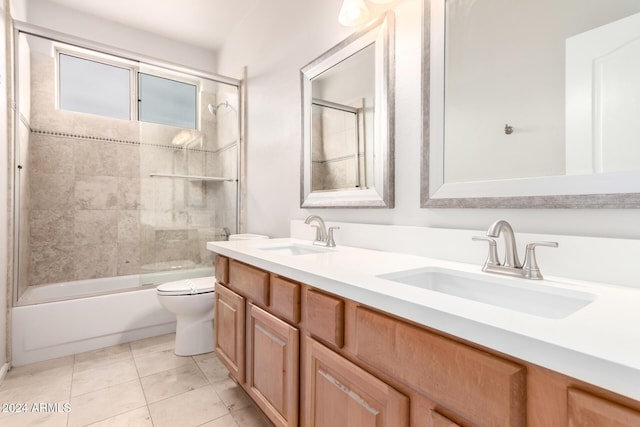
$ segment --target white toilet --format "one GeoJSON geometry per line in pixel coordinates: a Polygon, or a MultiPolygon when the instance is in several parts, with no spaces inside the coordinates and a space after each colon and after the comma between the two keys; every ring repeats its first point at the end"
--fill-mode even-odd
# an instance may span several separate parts
{"type": "Polygon", "coordinates": [[[188,356],[205,353],[212,352],[214,348],[213,335],[215,279],[213,276],[194,278],[165,283],[157,287],[157,294],[160,304],[166,309],[176,315],[177,322],[176,329],[175,354],[179,356],[188,356]]]}

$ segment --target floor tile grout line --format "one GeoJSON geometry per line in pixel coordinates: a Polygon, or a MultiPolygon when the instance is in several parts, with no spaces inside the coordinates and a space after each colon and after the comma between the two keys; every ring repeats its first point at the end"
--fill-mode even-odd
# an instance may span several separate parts
{"type": "MultiPolygon", "coordinates": [[[[107,418],[92,421],[91,424],[99,423],[124,414],[141,408],[146,406],[148,414],[151,420],[151,416],[148,407],[146,397],[144,394],[144,390],[140,381],[140,377],[134,360],[134,365],[138,378],[137,378],[144,396],[145,398],[145,405],[122,412],[108,416],[107,418]]],[[[110,385],[109,386],[91,390],[91,391],[81,394],[77,396],[69,396],[72,397],[76,397],[83,396],[87,394],[96,392],[104,390],[114,386],[120,385],[135,381],[136,380],[132,380],[126,381],[122,383],[110,385]]],[[[73,354],[73,358],[72,377],[72,381],[71,388],[73,384],[73,373],[75,372],[75,368],[76,358],[77,354],[73,354]]],[[[130,353],[132,352],[130,343],[126,343],[130,353]]],[[[70,415],[67,418],[67,427],[69,427],[69,423],[70,415]]],[[[70,394],[72,394],[72,390],[70,390],[70,394]]],[[[153,426],[153,420],[152,423],[153,426]]]]}
{"type": "MultiPolygon", "coordinates": [[[[213,383],[209,377],[206,374],[198,362],[195,358],[196,357],[191,356],[192,359],[195,363],[197,367],[200,372],[204,377],[209,385],[212,385],[213,383]]],[[[215,354],[214,352],[213,354],[215,354]]]]}
{"type": "MultiPolygon", "coordinates": [[[[73,394],[73,377],[76,372],[75,359],[76,354],[72,356],[74,356],[74,363],[72,371],[72,380],[70,394],[70,398],[77,398],[86,394],[104,390],[108,388],[129,382],[135,381],[135,378],[131,378],[131,379],[112,384],[108,384],[108,385],[96,388],[92,388],[91,390],[79,394],[75,396],[73,394]]],[[[103,369],[108,366],[113,364],[120,363],[127,360],[120,360],[112,361],[108,363],[104,364],[104,366],[100,366],[99,369],[103,369]]],[[[136,375],[139,379],[139,375],[137,370],[137,366],[135,365],[135,361],[133,361],[136,369],[136,375]]]]}
{"type": "Polygon", "coordinates": [[[151,412],[147,395],[144,388],[142,383],[142,379],[143,377],[141,376],[135,356],[133,353],[133,349],[131,347],[132,356],[134,363],[134,364],[138,378],[138,381],[143,394],[143,396],[145,400],[146,410],[150,421],[152,426],[156,426],[155,425],[151,412]]]}
{"type": "MultiPolygon", "coordinates": [[[[73,354],[72,365],[70,382],[69,391],[69,404],[70,406],[72,401],[73,389],[73,379],[76,367],[76,358],[77,354],[73,354]]],[[[66,426],[69,427],[69,421],[71,417],[71,411],[73,411],[73,407],[71,406],[71,409],[69,413],[67,413],[66,426]]]]}

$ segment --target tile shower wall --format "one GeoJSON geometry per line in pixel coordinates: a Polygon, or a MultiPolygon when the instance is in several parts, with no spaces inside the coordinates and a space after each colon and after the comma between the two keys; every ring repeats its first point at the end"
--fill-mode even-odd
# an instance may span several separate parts
{"type": "MultiPolygon", "coordinates": [[[[18,137],[20,141],[19,149],[13,154],[24,165],[29,163],[30,127],[31,105],[30,106],[31,92],[31,85],[21,85],[19,95],[20,101],[20,112],[19,119],[15,125],[18,131],[18,137]]],[[[29,183],[29,174],[18,169],[19,178],[21,182],[21,186],[15,193],[15,202],[19,204],[18,208],[23,214],[20,216],[18,225],[21,230],[29,230],[30,203],[30,199],[28,195],[29,183]]],[[[28,47],[25,39],[20,39],[20,55],[17,61],[19,64],[19,81],[23,82],[27,82],[31,81],[31,61],[28,47]]],[[[19,250],[17,257],[20,261],[18,264],[18,276],[22,278],[28,277],[30,265],[30,255],[28,239],[23,236],[19,242],[19,250]]],[[[22,295],[28,283],[28,280],[20,280],[18,284],[18,295],[22,295]]],[[[13,259],[13,263],[17,263],[17,259],[13,259]]]]}
{"type": "MultiPolygon", "coordinates": [[[[202,133],[195,133],[201,140],[190,149],[176,148],[171,141],[182,129],[175,127],[108,118],[55,109],[54,62],[52,56],[31,52],[31,109],[27,148],[21,138],[22,149],[29,149],[22,174],[25,195],[21,215],[24,220],[21,228],[22,266],[20,286],[32,285],[133,274],[181,267],[212,266],[211,254],[205,248],[206,241],[222,238],[225,226],[235,233],[235,183],[192,181],[178,179],[149,177],[150,173],[236,176],[235,142],[228,138],[219,145],[218,139],[228,131],[218,129],[219,117],[203,117],[202,133]]],[[[216,101],[217,94],[203,94],[201,110],[207,112],[206,105],[216,101]]]]}
{"type": "Polygon", "coordinates": [[[352,113],[326,107],[314,106],[312,110],[313,152],[312,175],[312,191],[319,191],[341,189],[354,189],[357,184],[357,174],[361,173],[360,182],[364,183],[363,170],[358,172],[358,164],[355,160],[356,148],[360,157],[363,153],[363,148],[358,140],[356,116],[352,113]]]}

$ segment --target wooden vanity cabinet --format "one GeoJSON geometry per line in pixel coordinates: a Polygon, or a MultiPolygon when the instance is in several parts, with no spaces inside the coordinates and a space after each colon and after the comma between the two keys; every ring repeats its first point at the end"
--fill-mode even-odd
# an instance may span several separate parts
{"type": "Polygon", "coordinates": [[[215,299],[215,351],[237,381],[276,426],[355,427],[457,427],[505,426],[510,427],[640,427],[640,402],[616,394],[527,362],[513,358],[329,293],[218,255],[216,263],[221,265],[221,278],[228,280],[226,286],[218,280],[215,299]]]}
{"type": "Polygon", "coordinates": [[[295,324],[300,318],[300,285],[246,264],[217,255],[216,264],[228,265],[228,270],[222,277],[228,277],[226,286],[219,281],[216,285],[214,330],[215,350],[221,360],[229,370],[230,374],[243,388],[274,425],[280,427],[297,427],[299,419],[299,331],[295,324]]]}
{"type": "Polygon", "coordinates": [[[247,305],[247,389],[250,395],[267,416],[278,426],[298,426],[299,338],[299,332],[297,328],[293,327],[267,312],[252,304],[247,305]]]}
{"type": "Polygon", "coordinates": [[[214,322],[214,350],[219,357],[221,361],[227,368],[234,379],[240,383],[244,383],[245,377],[245,299],[221,284],[217,282],[215,291],[214,300],[215,317],[214,322]]]}

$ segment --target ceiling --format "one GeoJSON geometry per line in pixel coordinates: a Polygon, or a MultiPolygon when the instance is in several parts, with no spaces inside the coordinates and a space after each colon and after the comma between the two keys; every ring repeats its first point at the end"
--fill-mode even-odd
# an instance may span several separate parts
{"type": "Polygon", "coordinates": [[[127,26],[209,50],[217,50],[224,41],[226,37],[261,0],[107,0],[49,0],[54,3],[127,26]]]}

